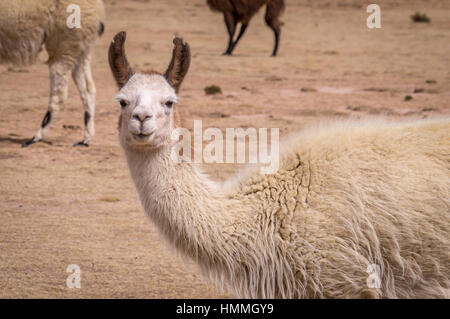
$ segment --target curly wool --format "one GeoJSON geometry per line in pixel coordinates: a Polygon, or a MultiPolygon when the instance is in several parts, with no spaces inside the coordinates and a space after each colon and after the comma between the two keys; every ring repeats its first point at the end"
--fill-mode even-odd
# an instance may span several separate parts
{"type": "Polygon", "coordinates": [[[383,120],[337,122],[305,130],[290,137],[284,144],[279,170],[276,174],[262,175],[255,170],[233,179],[225,186],[211,181],[193,164],[185,162],[176,164],[170,160],[170,147],[149,151],[140,151],[124,146],[126,158],[142,204],[149,217],[158,226],[165,238],[181,252],[195,260],[206,274],[219,285],[225,285],[239,297],[254,298],[448,298],[450,289],[450,211],[450,119],[396,122],[383,120]],[[374,264],[380,267],[381,288],[368,287],[368,266],[374,264]]]}

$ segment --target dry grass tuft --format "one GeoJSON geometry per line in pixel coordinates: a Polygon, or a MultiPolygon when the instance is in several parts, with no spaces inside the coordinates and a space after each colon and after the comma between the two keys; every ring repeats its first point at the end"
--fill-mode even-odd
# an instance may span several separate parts
{"type": "Polygon", "coordinates": [[[416,23],[430,23],[431,19],[424,13],[422,14],[418,12],[415,13],[415,14],[411,16],[411,19],[416,23]]]}
{"type": "Polygon", "coordinates": [[[222,92],[221,87],[220,87],[216,85],[212,85],[204,88],[204,92],[208,95],[222,94],[222,92]]]}

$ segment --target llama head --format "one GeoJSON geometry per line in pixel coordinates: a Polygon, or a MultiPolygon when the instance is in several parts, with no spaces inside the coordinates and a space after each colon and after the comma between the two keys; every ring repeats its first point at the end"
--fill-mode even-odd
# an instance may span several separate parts
{"type": "Polygon", "coordinates": [[[190,65],[190,50],[188,44],[184,43],[182,39],[177,37],[173,39],[174,47],[171,61],[164,75],[156,72],[144,73],[134,73],[127,60],[124,47],[126,32],[120,32],[115,37],[109,48],[109,61],[112,72],[119,87],[119,92],[116,97],[121,107],[121,114],[119,120],[119,127],[120,141],[123,146],[153,149],[172,144],[172,132],[175,128],[176,120],[174,107],[177,101],[177,93],[190,65]]]}

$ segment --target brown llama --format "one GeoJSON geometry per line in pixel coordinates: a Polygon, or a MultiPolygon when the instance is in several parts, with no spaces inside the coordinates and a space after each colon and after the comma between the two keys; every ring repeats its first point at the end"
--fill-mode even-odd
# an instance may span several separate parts
{"type": "Polygon", "coordinates": [[[229,36],[228,46],[223,55],[231,55],[238,42],[244,33],[251,19],[263,5],[266,5],[265,23],[273,30],[275,37],[275,43],[272,56],[276,56],[279,44],[280,30],[280,22],[278,18],[285,8],[284,0],[207,0],[207,3],[211,10],[221,12],[224,14],[224,19],[229,36]],[[241,23],[241,27],[238,35],[235,41],[233,40],[236,29],[237,23],[241,23]]]}

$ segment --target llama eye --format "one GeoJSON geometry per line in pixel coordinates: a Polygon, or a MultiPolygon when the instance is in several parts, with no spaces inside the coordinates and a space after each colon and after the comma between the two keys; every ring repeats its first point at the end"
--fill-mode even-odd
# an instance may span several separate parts
{"type": "Polygon", "coordinates": [[[126,107],[127,106],[127,102],[123,100],[120,100],[120,104],[122,108],[126,107]]]}
{"type": "Polygon", "coordinates": [[[173,107],[173,103],[175,102],[172,101],[168,101],[165,103],[166,107],[171,108],[173,107]]]}

